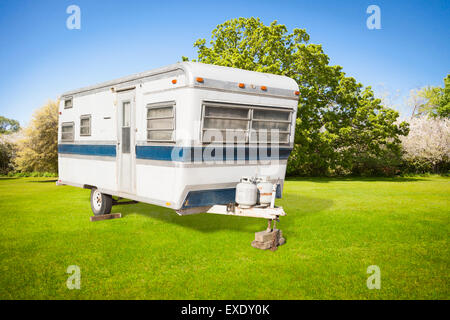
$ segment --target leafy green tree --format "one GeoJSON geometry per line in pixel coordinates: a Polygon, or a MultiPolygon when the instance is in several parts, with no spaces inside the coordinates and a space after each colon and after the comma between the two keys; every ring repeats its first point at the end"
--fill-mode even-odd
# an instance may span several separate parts
{"type": "Polygon", "coordinates": [[[0,134],[6,134],[16,132],[20,129],[20,125],[18,121],[16,120],[5,118],[7,117],[0,116],[0,134]]]}
{"type": "Polygon", "coordinates": [[[400,162],[401,152],[398,136],[407,134],[407,123],[396,124],[398,113],[381,105],[380,99],[375,99],[370,87],[365,88],[353,78],[346,77],[340,66],[329,66],[329,58],[324,52],[321,45],[309,43],[310,38],[305,29],[295,29],[289,34],[286,26],[278,24],[276,20],[266,27],[257,17],[228,20],[214,29],[208,47],[205,39],[199,39],[193,44],[198,50],[197,61],[205,63],[283,75],[293,78],[299,85],[300,95],[296,129],[295,146],[288,165],[288,174],[313,175],[320,175],[336,173],[362,173],[366,171],[372,172],[383,169],[386,165],[400,162]]]}
{"type": "Polygon", "coordinates": [[[20,129],[19,121],[0,116],[0,174],[6,174],[13,169],[13,165],[12,161],[14,157],[15,151],[15,145],[11,142],[9,138],[12,133],[17,133],[20,129]]]}
{"type": "Polygon", "coordinates": [[[443,91],[441,98],[439,102],[439,107],[438,105],[437,112],[438,116],[443,117],[450,118],[450,74],[448,74],[444,80],[444,87],[442,91],[443,91]]]}
{"type": "Polygon", "coordinates": [[[14,156],[14,145],[8,141],[7,141],[1,137],[0,138],[0,174],[6,174],[10,171],[13,170],[12,160],[14,156]]]}
{"type": "Polygon", "coordinates": [[[46,105],[36,111],[30,124],[24,131],[25,138],[20,140],[17,145],[18,151],[14,161],[18,170],[24,172],[30,172],[34,171],[43,172],[57,172],[58,153],[57,148],[58,122],[58,101],[49,101],[46,105]]]}
{"type": "Polygon", "coordinates": [[[446,118],[450,118],[450,73],[444,79],[444,87],[438,87],[428,86],[421,89],[416,94],[423,99],[424,101],[417,109],[416,116],[427,115],[433,118],[439,117],[446,118]]]}

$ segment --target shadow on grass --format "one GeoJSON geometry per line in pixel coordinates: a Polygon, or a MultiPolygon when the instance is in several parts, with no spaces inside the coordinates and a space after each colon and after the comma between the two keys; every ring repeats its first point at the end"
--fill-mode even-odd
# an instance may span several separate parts
{"type": "MultiPolygon", "coordinates": [[[[223,230],[231,230],[251,233],[265,229],[267,225],[267,220],[259,218],[239,217],[205,213],[183,216],[179,216],[174,210],[143,203],[123,206],[118,205],[113,207],[113,212],[121,212],[124,218],[129,215],[136,214],[161,221],[161,222],[173,224],[186,228],[208,233],[223,230]]],[[[300,209],[296,208],[294,212],[289,212],[289,208],[285,207],[288,217],[281,217],[282,220],[289,218],[291,221],[323,210],[329,207],[333,204],[333,200],[314,198],[302,197],[296,201],[300,209]]]]}
{"type": "Polygon", "coordinates": [[[302,217],[306,216],[325,210],[333,205],[334,201],[330,199],[310,197],[306,197],[300,194],[293,192],[285,192],[283,198],[285,203],[282,205],[286,212],[289,218],[295,214],[295,217],[302,217]]]}
{"type": "Polygon", "coordinates": [[[18,177],[9,177],[3,176],[5,177],[0,177],[0,180],[7,180],[18,179],[18,177]]]}
{"type": "Polygon", "coordinates": [[[422,177],[333,177],[327,178],[329,177],[319,177],[315,178],[307,177],[287,177],[285,181],[306,181],[318,183],[327,183],[336,181],[365,182],[410,182],[425,181],[426,179],[422,177]]]}
{"type": "Polygon", "coordinates": [[[49,180],[32,180],[27,182],[36,183],[46,183],[53,182],[53,183],[57,181],[57,179],[53,179],[49,180]]]}

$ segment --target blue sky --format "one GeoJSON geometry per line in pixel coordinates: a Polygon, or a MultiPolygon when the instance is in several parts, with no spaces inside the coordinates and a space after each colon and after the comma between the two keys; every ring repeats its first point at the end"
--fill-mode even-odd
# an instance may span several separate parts
{"type": "Polygon", "coordinates": [[[41,106],[49,99],[55,99],[65,91],[180,61],[182,55],[194,58],[196,53],[192,43],[199,38],[209,38],[214,27],[228,19],[238,17],[260,17],[266,25],[275,20],[289,28],[306,28],[311,37],[311,43],[321,43],[334,64],[342,65],[346,73],[365,85],[371,85],[379,95],[387,89],[394,96],[394,106],[406,114],[406,109],[402,104],[410,89],[430,85],[442,85],[444,76],[450,72],[450,1],[378,1],[346,1],[268,1],[264,0],[228,1],[143,1],[58,0],[50,1],[0,0],[0,115],[19,120],[23,126],[27,124],[34,110],[41,106]],[[366,27],[367,7],[373,3],[381,8],[381,30],[370,30],[366,27]],[[81,30],[66,29],[67,8],[71,3],[81,7],[81,30]]]}

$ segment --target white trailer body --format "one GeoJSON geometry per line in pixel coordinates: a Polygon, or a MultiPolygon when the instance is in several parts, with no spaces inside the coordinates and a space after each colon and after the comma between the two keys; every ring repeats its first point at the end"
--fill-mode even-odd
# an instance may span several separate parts
{"type": "Polygon", "coordinates": [[[175,209],[180,214],[196,212],[215,205],[234,202],[236,186],[242,176],[265,175],[272,181],[281,183],[276,196],[281,197],[287,159],[293,147],[295,123],[298,99],[298,87],[295,81],[287,77],[192,62],[184,62],[65,93],[60,97],[58,144],[59,184],[98,189],[102,193],[175,209]],[[231,128],[244,137],[211,144],[206,142],[206,132],[211,128],[219,132],[231,128]],[[279,129],[279,146],[268,143],[260,132],[275,127],[279,129]]]}

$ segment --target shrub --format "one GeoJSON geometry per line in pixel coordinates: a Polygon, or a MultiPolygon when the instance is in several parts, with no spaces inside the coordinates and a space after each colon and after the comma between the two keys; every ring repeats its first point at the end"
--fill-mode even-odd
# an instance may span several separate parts
{"type": "Polygon", "coordinates": [[[49,172],[15,172],[11,171],[5,176],[12,177],[58,177],[58,175],[57,173],[49,172]]]}

